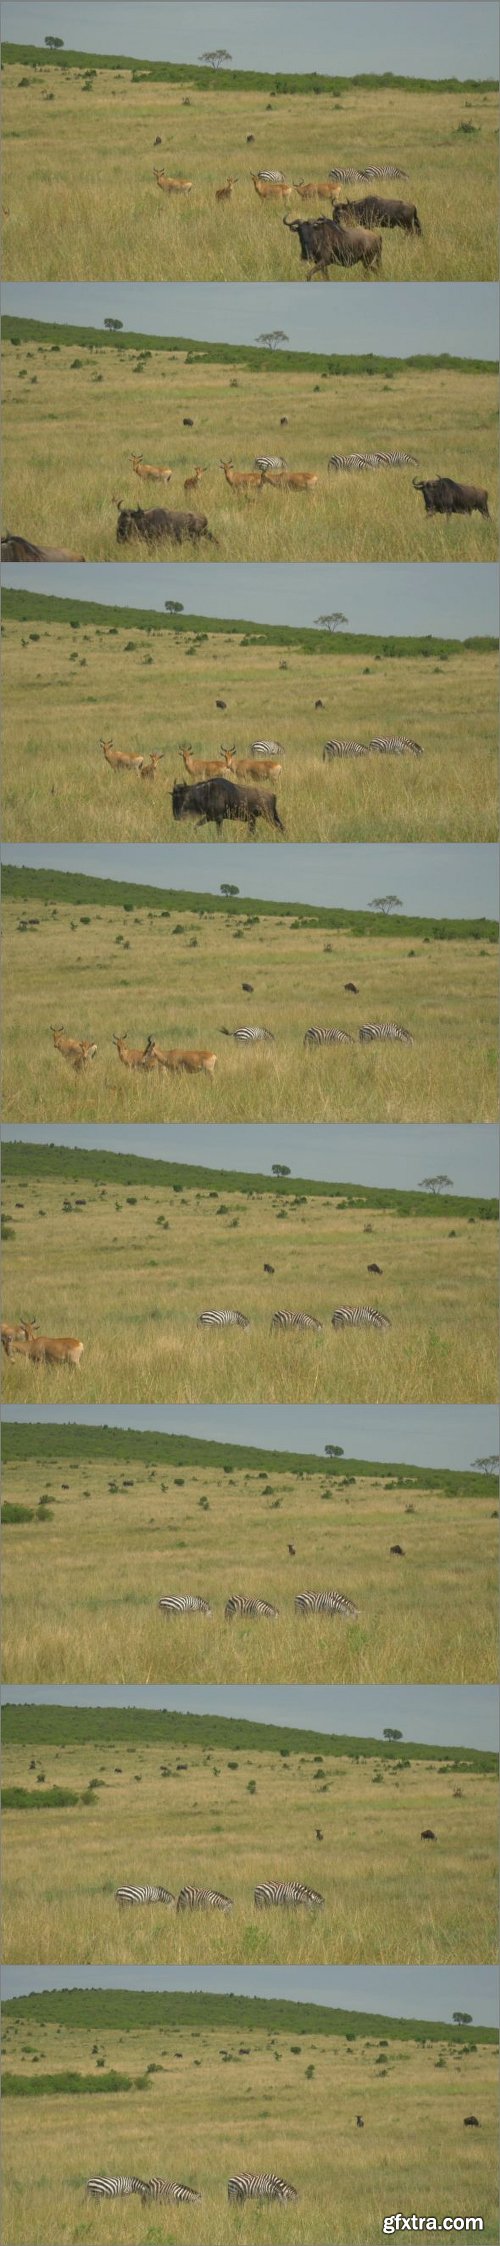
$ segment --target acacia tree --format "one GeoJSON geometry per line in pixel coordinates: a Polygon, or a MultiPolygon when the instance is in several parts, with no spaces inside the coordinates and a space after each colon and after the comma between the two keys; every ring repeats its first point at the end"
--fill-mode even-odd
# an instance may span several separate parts
{"type": "Polygon", "coordinates": [[[367,909],[386,915],[397,909],[402,909],[402,902],[397,895],[388,894],[387,896],[374,899],[369,904],[367,909]]]}
{"type": "Polygon", "coordinates": [[[49,50],[53,51],[64,47],[64,42],[62,38],[51,35],[47,35],[45,39],[44,43],[49,50]]]}
{"type": "Polygon", "coordinates": [[[123,327],[123,323],[118,319],[109,317],[105,319],[103,325],[106,330],[113,333],[121,331],[123,327]]]}
{"type": "Polygon", "coordinates": [[[465,2012],[457,2011],[453,2013],[452,2018],[454,2023],[463,2026],[471,2024],[473,2016],[465,2012]]]}
{"type": "Polygon", "coordinates": [[[272,351],[289,342],[289,338],[285,331],[277,329],[273,331],[266,331],[259,335],[256,340],[257,345],[261,345],[272,351]]]}
{"type": "Polygon", "coordinates": [[[444,1173],[427,1178],[419,1183],[419,1190],[425,1190],[435,1195],[452,1189],[453,1181],[444,1173]]]}
{"type": "Polygon", "coordinates": [[[164,604],[165,612],[168,614],[178,614],[183,612],[183,605],[180,601],[174,600],[167,600],[164,604]]]}
{"type": "Polygon", "coordinates": [[[386,1728],[383,1733],[383,1737],[388,1741],[396,1742],[402,1740],[403,1734],[399,1730],[391,1728],[386,1728]]]}
{"type": "Polygon", "coordinates": [[[199,62],[210,67],[215,71],[232,63],[232,56],[229,51],[222,48],[217,49],[204,52],[199,58],[199,62]]]}
{"type": "Polygon", "coordinates": [[[283,1177],[290,1176],[290,1169],[286,1165],[278,1164],[274,1164],[272,1167],[272,1175],[279,1177],[283,1177]]]}
{"type": "Polygon", "coordinates": [[[226,897],[237,897],[239,894],[239,890],[236,885],[229,883],[222,883],[220,886],[221,894],[226,897]]]}
{"type": "Polygon", "coordinates": [[[491,1454],[486,1457],[478,1458],[472,1462],[472,1470],[488,1475],[495,1475],[498,1473],[500,1461],[499,1454],[491,1454]]]}
{"type": "Polygon", "coordinates": [[[344,1455],[342,1447],[334,1444],[327,1444],[325,1447],[325,1454],[329,1457],[341,1457],[344,1455]]]}
{"type": "Polygon", "coordinates": [[[341,627],[347,625],[348,619],[340,612],[331,612],[330,614],[322,615],[315,620],[315,625],[333,633],[341,627]]]}

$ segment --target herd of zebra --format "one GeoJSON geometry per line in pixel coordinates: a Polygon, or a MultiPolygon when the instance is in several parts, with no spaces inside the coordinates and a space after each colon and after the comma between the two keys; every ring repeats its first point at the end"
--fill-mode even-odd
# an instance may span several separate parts
{"type": "MultiPolygon", "coordinates": [[[[379,1310],[369,1305],[362,1304],[353,1306],[340,1306],[333,1313],[331,1323],[335,1332],[345,1328],[358,1328],[362,1326],[384,1330],[390,1328],[391,1320],[379,1310]]],[[[303,1312],[284,1310],[276,1310],[271,1319],[270,1330],[323,1332],[322,1322],[303,1312]]],[[[251,1320],[238,1309],[204,1310],[197,1319],[197,1326],[203,1328],[226,1328],[236,1326],[248,1330],[251,1320]]]]}
{"type": "MultiPolygon", "coordinates": [[[[137,1905],[151,1905],[158,1903],[175,1906],[177,1911],[214,1910],[229,1913],[234,1907],[234,1900],[220,1891],[187,1885],[180,1891],[178,1898],[162,1885],[121,1885],[115,1892],[115,1900],[120,1908],[137,1905]]],[[[324,1908],[325,1897],[300,1881],[258,1883],[254,1891],[254,1904],[257,1909],[276,1908],[324,1908]]]]}
{"type": "MultiPolygon", "coordinates": [[[[357,1619],[358,1609],[345,1594],[336,1589],[298,1593],[295,1598],[295,1612],[302,1616],[314,1614],[342,1615],[357,1619]]],[[[224,1610],[224,1618],[231,1622],[235,1619],[249,1619],[278,1618],[281,1610],[269,1601],[255,1596],[231,1595],[227,1600],[224,1610]]],[[[209,1602],[201,1596],[190,1594],[173,1594],[159,1598],[158,1610],[169,1617],[197,1612],[211,1618],[213,1610],[209,1602]]]]}
{"type": "Polygon", "coordinates": [[[323,761],[329,761],[336,757],[350,757],[367,756],[371,754],[402,756],[407,755],[421,757],[424,752],[422,746],[414,738],[403,736],[379,736],[367,742],[360,742],[355,739],[332,739],[325,744],[323,751],[323,761]]]}
{"type": "MultiPolygon", "coordinates": [[[[386,1021],[379,1023],[366,1023],[361,1025],[358,1031],[358,1039],[360,1043],[400,1042],[412,1045],[414,1041],[413,1036],[404,1026],[394,1021],[386,1021]]],[[[232,1029],[222,1026],[221,1033],[241,1044],[276,1043],[274,1033],[267,1028],[259,1025],[250,1025],[232,1029]]],[[[353,1044],[356,1040],[348,1033],[332,1027],[319,1027],[315,1025],[306,1030],[303,1040],[304,1047],[336,1043],[353,1044]]],[[[342,755],[366,753],[358,744],[345,742],[328,744],[329,753],[342,755]]]]}
{"type": "MultiPolygon", "coordinates": [[[[92,2177],[86,2181],[86,2194],[93,2199],[117,2199],[136,2194],[146,2203],[156,2202],[201,2203],[202,2194],[188,2186],[174,2183],[155,2177],[146,2181],[134,2175],[116,2175],[112,2177],[92,2177]]],[[[228,2179],[228,2201],[242,2201],[253,2198],[275,2199],[284,2202],[297,2200],[298,2194],[295,2188],[274,2172],[255,2173],[243,2172],[228,2179]]]]}

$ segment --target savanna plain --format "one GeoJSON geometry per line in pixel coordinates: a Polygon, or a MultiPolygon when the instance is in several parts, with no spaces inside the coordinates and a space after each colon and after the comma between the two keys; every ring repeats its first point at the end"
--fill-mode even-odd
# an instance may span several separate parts
{"type": "MultiPolygon", "coordinates": [[[[80,601],[59,621],[45,621],[43,601],[23,619],[9,614],[9,602],[20,597],[6,592],[2,633],[4,661],[4,738],[3,829],[5,841],[138,842],[214,840],[214,826],[196,830],[193,819],[173,822],[172,783],[184,773],[182,750],[214,760],[227,750],[246,756],[257,739],[276,740],[283,754],[277,804],[289,841],[488,841],[497,837],[498,653],[493,649],[429,647],[428,657],[377,652],[338,653],[330,638],[306,651],[291,635],[285,646],[266,643],[250,623],[226,634],[210,630],[210,619],[194,618],[192,632],[163,625],[153,615],[88,618],[80,601]],[[323,748],[330,738],[362,739],[402,733],[418,740],[423,756],[376,756],[323,762],[323,748]],[[143,783],[133,770],[111,770],[99,745],[103,738],[126,752],[163,752],[154,784],[143,783]]],[[[258,842],[276,840],[275,830],[259,821],[258,842]]],[[[245,846],[246,828],[232,824],[226,831],[245,846]]]]}
{"type": "Polygon", "coordinates": [[[227,1171],[218,1187],[175,1184],[146,1182],[142,1165],[115,1170],[112,1183],[104,1183],[99,1155],[92,1170],[75,1148],[43,1163],[44,1149],[29,1149],[29,1167],[17,1166],[18,1152],[4,1147],[4,1308],[6,1319],[37,1318],[41,1334],[77,1336],[85,1346],[80,1366],[36,1364],[16,1353],[6,1361],[4,1399],[40,1403],[77,1398],[83,1402],[345,1401],[350,1402],[493,1401],[496,1393],[496,1226],[467,1203],[461,1217],[451,1196],[434,1214],[398,1213],[395,1206],[357,1207],[348,1198],[285,1188],[285,1193],[231,1188],[227,1171]],[[367,1302],[390,1318],[392,1329],[332,1329],[332,1314],[337,1306],[367,1302]],[[270,1331],[271,1313],[280,1308],[305,1311],[324,1323],[322,1333],[270,1331]],[[250,1319],[250,1328],[197,1329],[201,1310],[233,1307],[250,1319]],[[366,1267],[375,1260],[381,1267],[380,1279],[369,1279],[366,1267]]]}
{"type": "MultiPolygon", "coordinates": [[[[285,203],[259,201],[250,173],[278,167],[290,182],[327,181],[330,167],[395,162],[408,174],[406,180],[374,182],[381,194],[417,202],[422,238],[399,232],[383,232],[382,273],[386,280],[495,280],[497,273],[496,191],[498,98],[494,89],[419,90],[347,84],[343,91],[275,92],[273,79],[251,90],[198,82],[147,82],[147,67],[103,69],[98,56],[79,57],[79,66],[22,68],[6,54],[4,69],[3,257],[5,278],[17,280],[249,281],[303,280],[298,244],[282,225],[284,210],[299,217],[331,212],[326,194],[304,204],[296,190],[285,203]],[[162,193],[154,178],[155,166],[169,176],[192,179],[189,195],[162,193]],[[215,192],[230,176],[236,180],[231,200],[217,205],[215,192]],[[77,196],[75,192],[75,149],[79,152],[77,196]]],[[[343,190],[352,202],[366,191],[362,181],[343,190]]],[[[347,276],[356,283],[362,268],[347,276]]]]}
{"type": "Polygon", "coordinates": [[[410,365],[402,358],[375,372],[368,359],[330,372],[319,357],[301,367],[299,354],[258,353],[252,365],[244,352],[204,358],[203,342],[159,348],[151,336],[115,339],[77,327],[69,331],[32,322],[3,333],[4,520],[9,532],[43,545],[67,547],[85,561],[144,561],[166,557],[213,562],[402,561],[491,561],[497,557],[497,372],[490,362],[410,365]],[[184,481],[198,465],[205,470],[194,496],[195,511],[207,517],[211,537],[151,545],[135,534],[129,543],[117,544],[118,504],[186,508],[184,481]],[[489,489],[489,515],[426,516],[422,494],[413,489],[413,475],[427,478],[442,474],[489,489]],[[256,456],[283,454],[282,416],[287,414],[286,457],[290,469],[318,474],[312,489],[287,490],[266,484],[246,492],[229,487],[220,462],[233,462],[236,471],[251,469],[256,456]],[[360,451],[408,451],[419,465],[357,473],[328,472],[329,456],[360,451]],[[132,455],[143,453],[148,461],[173,470],[168,487],[144,483],[132,470],[132,455]]]}
{"type": "MultiPolygon", "coordinates": [[[[324,2007],[268,2005],[269,2024],[249,2025],[250,2006],[235,2000],[218,2025],[205,2023],[201,1996],[197,2024],[182,2019],[182,1997],[162,1999],[165,2019],[146,2025],[121,2020],[115,1994],[111,2022],[102,2017],[108,1992],[89,1992],[85,2022],[70,2023],[24,2011],[4,2011],[4,2069],[30,2091],[47,2089],[29,2104],[29,2128],[23,2096],[4,2096],[4,2237],[8,2246],[76,2246],[123,2240],[125,2246],[200,2245],[200,2209],[188,2205],[145,2208],[137,2197],[101,2205],[84,2200],[86,2177],[101,2173],[165,2174],[203,2192],[203,2232],[218,2246],[289,2240],[289,2246],[371,2246],[380,2235],[383,2215],[401,2207],[432,2207],[440,2217],[454,2209],[483,2216],[485,2246],[496,2246],[497,2222],[495,2186],[497,2057],[496,2044],[479,2033],[416,2023],[403,2038],[395,2021],[351,2015],[339,2034],[334,2014],[326,2028],[324,2007]],[[300,2197],[290,2207],[248,2201],[242,2210],[227,2201],[227,2180],[243,2168],[276,2170],[292,2182],[300,2197]],[[111,2070],[131,2087],[94,2095],[111,2070]],[[472,2110],[481,2121],[478,2130],[464,2130],[464,2119],[472,2110]],[[290,2025],[277,2023],[276,2010],[290,2013],[290,2025]],[[180,2019],[171,2023],[174,2000],[180,2019]]],[[[142,1999],[128,1995],[121,2004],[139,2008],[142,1999]]]]}

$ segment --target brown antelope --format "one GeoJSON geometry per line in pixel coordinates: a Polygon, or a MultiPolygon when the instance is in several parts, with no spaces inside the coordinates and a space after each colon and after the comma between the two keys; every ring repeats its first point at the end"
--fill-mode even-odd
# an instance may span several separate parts
{"type": "Polygon", "coordinates": [[[271,182],[261,180],[258,175],[251,173],[250,175],[257,193],[262,200],[284,200],[292,194],[292,185],[285,182],[271,182]]]}
{"type": "Polygon", "coordinates": [[[157,481],[167,484],[171,481],[173,470],[168,467],[160,467],[144,462],[143,455],[137,456],[131,456],[133,469],[137,476],[144,479],[157,481]]]}
{"type": "Polygon", "coordinates": [[[12,1345],[23,1340],[34,1340],[37,1321],[20,1321],[15,1324],[10,1324],[2,1321],[1,1330],[1,1341],[7,1355],[12,1354],[12,1345]]]}
{"type": "Polygon", "coordinates": [[[27,1357],[30,1362],[51,1364],[66,1363],[79,1367],[85,1343],[74,1337],[51,1337],[44,1335],[37,1335],[18,1341],[10,1346],[7,1353],[27,1357]]]}
{"type": "Polygon", "coordinates": [[[146,1061],[147,1045],[143,1050],[129,1048],[126,1043],[126,1032],[124,1035],[119,1037],[113,1034],[113,1042],[117,1048],[119,1057],[123,1065],[131,1070],[144,1068],[146,1061]]]}
{"type": "Polygon", "coordinates": [[[206,779],[217,777],[225,772],[230,761],[230,752],[221,752],[221,758],[217,760],[203,759],[194,759],[191,750],[182,752],[182,759],[187,772],[195,779],[206,779]]]}
{"type": "Polygon", "coordinates": [[[141,752],[123,752],[114,748],[111,740],[106,741],[101,740],[99,745],[108,764],[114,769],[130,769],[140,767],[144,761],[141,752]]]}
{"type": "Polygon", "coordinates": [[[185,478],[183,488],[187,497],[196,490],[202,477],[207,471],[207,467],[197,466],[189,477],[185,478]]]}
{"type": "Polygon", "coordinates": [[[82,1072],[88,1062],[94,1058],[97,1052],[97,1044],[89,1040],[77,1040],[66,1035],[62,1026],[57,1028],[50,1024],[55,1048],[74,1070],[76,1074],[82,1072]]]}
{"type": "Polygon", "coordinates": [[[138,769],[141,780],[154,780],[156,776],[156,769],[158,764],[162,759],[164,752],[152,752],[148,760],[141,759],[139,763],[138,769]]]}
{"type": "Polygon", "coordinates": [[[238,472],[234,470],[232,462],[219,461],[231,490],[246,491],[261,488],[264,479],[262,471],[254,471],[238,472]]]}
{"type": "Polygon", "coordinates": [[[232,199],[232,192],[234,185],[238,183],[239,174],[235,177],[229,176],[227,180],[223,186],[216,190],[215,195],[215,201],[219,204],[227,202],[232,199]]]}
{"type": "Polygon", "coordinates": [[[281,489],[300,490],[313,489],[318,481],[318,472],[274,472],[266,471],[264,475],[264,482],[281,489]]]}
{"type": "Polygon", "coordinates": [[[181,177],[170,177],[160,170],[154,167],[154,177],[158,186],[165,192],[173,194],[178,193],[183,194],[187,194],[191,191],[193,183],[192,180],[181,177]]]}
{"type": "Polygon", "coordinates": [[[339,199],[342,193],[341,185],[328,180],[293,183],[302,200],[313,199],[317,196],[333,201],[339,199]]]}
{"type": "MultiPolygon", "coordinates": [[[[257,761],[249,758],[236,759],[234,750],[231,757],[226,756],[226,764],[235,779],[250,780],[261,783],[263,769],[262,760],[257,761]]],[[[280,761],[266,758],[265,769],[265,776],[276,780],[280,777],[282,768],[280,761]]]]}
{"type": "Polygon", "coordinates": [[[146,1050],[147,1058],[145,1064],[149,1069],[165,1069],[173,1072],[183,1070],[189,1073],[206,1073],[212,1076],[217,1064],[218,1055],[207,1049],[192,1050],[172,1049],[163,1052],[154,1038],[150,1038],[146,1050]]]}

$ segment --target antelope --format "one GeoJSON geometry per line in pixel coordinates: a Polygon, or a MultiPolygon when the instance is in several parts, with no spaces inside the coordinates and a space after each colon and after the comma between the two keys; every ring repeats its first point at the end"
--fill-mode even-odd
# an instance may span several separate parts
{"type": "Polygon", "coordinates": [[[12,1355],[12,1345],[24,1340],[29,1341],[34,1339],[37,1321],[20,1321],[14,1325],[2,1321],[1,1330],[1,1341],[7,1355],[12,1355]]]}
{"type": "Polygon", "coordinates": [[[334,185],[332,181],[320,180],[297,183],[293,183],[297,192],[303,200],[314,199],[317,195],[333,202],[340,198],[342,191],[341,184],[334,185]]]}
{"type": "Polygon", "coordinates": [[[162,760],[164,752],[152,752],[148,761],[142,758],[140,759],[138,767],[139,775],[141,779],[154,780],[156,776],[156,770],[158,762],[162,760]]]}
{"type": "Polygon", "coordinates": [[[97,1052],[97,1044],[89,1040],[77,1040],[66,1035],[62,1026],[58,1028],[50,1025],[55,1048],[73,1069],[76,1074],[82,1072],[89,1060],[93,1059],[97,1052]]]}
{"type": "Polygon", "coordinates": [[[168,467],[159,467],[144,462],[144,456],[131,456],[133,469],[137,476],[144,479],[153,480],[167,484],[171,481],[173,470],[168,467]]]}
{"type": "Polygon", "coordinates": [[[215,195],[215,201],[219,204],[231,200],[233,187],[238,181],[238,174],[233,179],[230,175],[223,186],[216,190],[215,195]]]}
{"type": "MultiPolygon", "coordinates": [[[[226,752],[226,766],[237,780],[254,780],[260,783],[262,779],[262,760],[257,761],[250,758],[235,759],[235,750],[231,753],[226,752]]],[[[279,760],[266,758],[265,769],[266,778],[273,778],[276,782],[281,774],[282,766],[279,760]]]]}
{"type": "Polygon", "coordinates": [[[194,760],[191,750],[182,752],[182,759],[186,770],[194,779],[207,779],[218,776],[226,771],[228,763],[230,763],[230,752],[221,752],[221,759],[217,760],[204,759],[194,760]]]}
{"type": "Polygon", "coordinates": [[[113,1034],[113,1042],[117,1048],[120,1059],[124,1066],[132,1070],[144,1067],[146,1063],[147,1046],[142,1050],[129,1048],[126,1043],[126,1032],[124,1035],[119,1037],[113,1034]]]}
{"type": "Polygon", "coordinates": [[[174,1071],[184,1070],[188,1073],[206,1073],[213,1076],[218,1057],[214,1052],[207,1049],[192,1050],[172,1049],[165,1051],[161,1049],[154,1038],[150,1037],[146,1049],[145,1066],[150,1069],[155,1068],[174,1071]]]}
{"type": "Polygon", "coordinates": [[[263,472],[254,470],[242,472],[235,471],[232,462],[219,461],[224,472],[226,480],[231,489],[244,491],[260,489],[264,480],[263,472]]]}
{"type": "Polygon", "coordinates": [[[155,167],[154,170],[154,177],[157,184],[164,192],[187,194],[192,190],[193,181],[182,177],[175,178],[167,175],[155,167]]]}
{"type": "Polygon", "coordinates": [[[285,182],[274,182],[262,181],[257,174],[251,173],[250,175],[257,193],[261,199],[278,200],[284,200],[292,194],[292,185],[285,182]]]}
{"type": "Polygon", "coordinates": [[[207,472],[207,467],[197,466],[191,475],[184,480],[183,488],[187,497],[196,490],[203,474],[207,472]]]}
{"type": "Polygon", "coordinates": [[[99,745],[108,764],[114,769],[130,769],[140,767],[143,762],[143,756],[138,752],[123,752],[114,748],[111,740],[101,740],[99,745]]]}
{"type": "Polygon", "coordinates": [[[30,1336],[23,1341],[18,1341],[9,1347],[7,1354],[18,1354],[28,1358],[30,1362],[51,1364],[66,1363],[79,1367],[85,1344],[76,1337],[30,1336]]]}
{"type": "Polygon", "coordinates": [[[312,489],[318,483],[318,474],[314,472],[271,472],[264,472],[263,481],[277,488],[295,490],[312,489]]]}

